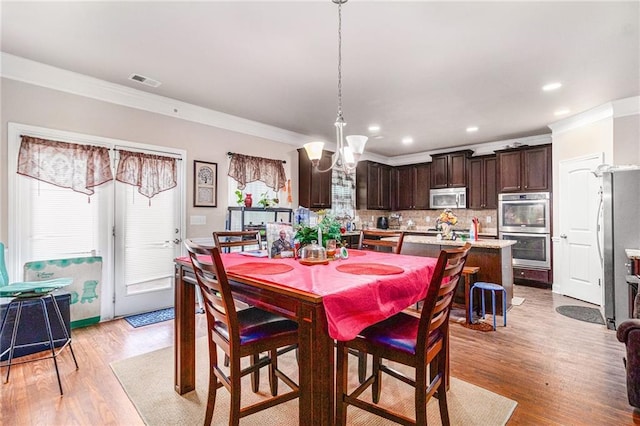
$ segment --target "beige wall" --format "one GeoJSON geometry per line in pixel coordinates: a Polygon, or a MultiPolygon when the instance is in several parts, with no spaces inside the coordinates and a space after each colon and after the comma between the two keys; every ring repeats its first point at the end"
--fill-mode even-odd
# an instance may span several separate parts
{"type": "Polygon", "coordinates": [[[620,165],[621,164],[640,164],[640,113],[634,115],[619,117],[614,119],[613,136],[614,141],[613,154],[613,159],[612,164],[620,165]]]}
{"type": "MultiPolygon", "coordinates": [[[[2,133],[0,141],[0,242],[8,239],[8,210],[7,163],[8,159],[7,124],[13,122],[47,128],[147,144],[183,149],[187,151],[186,177],[187,181],[187,224],[186,237],[209,237],[213,229],[224,229],[227,201],[228,171],[228,151],[257,156],[286,160],[285,169],[288,178],[292,178],[292,191],[294,195],[294,205],[297,205],[297,184],[298,164],[296,147],[289,145],[222,129],[87,98],[6,79],[1,79],[1,103],[2,133]],[[193,159],[218,163],[218,208],[193,208],[193,159]],[[206,216],[206,225],[191,226],[188,219],[192,215],[206,216]]],[[[235,205],[235,200],[231,200],[231,205],[235,205]]]]}

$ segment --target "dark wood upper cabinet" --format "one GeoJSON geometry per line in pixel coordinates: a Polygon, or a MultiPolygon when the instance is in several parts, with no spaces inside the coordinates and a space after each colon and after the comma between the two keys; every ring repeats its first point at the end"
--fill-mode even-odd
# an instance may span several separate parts
{"type": "Polygon", "coordinates": [[[461,151],[443,154],[432,155],[431,172],[431,188],[467,187],[467,159],[473,152],[469,150],[461,151]]]}
{"type": "Polygon", "coordinates": [[[497,151],[498,169],[498,192],[526,192],[547,191],[551,191],[551,175],[552,171],[551,156],[551,144],[528,147],[523,147],[512,149],[497,151]]]}
{"type": "Polygon", "coordinates": [[[496,155],[488,155],[486,156],[473,157],[469,159],[468,166],[468,195],[469,193],[468,207],[472,209],[497,209],[497,159],[496,155]]]}
{"type": "Polygon", "coordinates": [[[429,209],[429,195],[431,172],[430,173],[431,163],[422,163],[413,165],[401,166],[394,169],[392,183],[392,194],[394,198],[392,203],[392,207],[397,210],[425,209],[429,209]]]}
{"type": "Polygon", "coordinates": [[[391,179],[391,167],[386,165],[369,161],[362,161],[358,163],[356,174],[356,205],[357,209],[387,210],[391,209],[390,197],[391,179]]]}
{"type": "MultiPolygon", "coordinates": [[[[298,196],[300,205],[312,209],[331,209],[332,171],[320,172],[314,168],[309,160],[305,150],[302,148],[298,149],[299,165],[299,192],[298,196]]],[[[327,169],[331,164],[333,152],[327,151],[323,151],[323,155],[320,161],[319,169],[327,169]]]]}

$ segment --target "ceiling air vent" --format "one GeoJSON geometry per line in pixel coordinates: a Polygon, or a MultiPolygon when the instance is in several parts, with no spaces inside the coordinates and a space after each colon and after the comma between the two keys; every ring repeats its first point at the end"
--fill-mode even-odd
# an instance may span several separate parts
{"type": "Polygon", "coordinates": [[[129,79],[151,87],[157,87],[161,85],[161,82],[138,74],[130,74],[129,79]]]}

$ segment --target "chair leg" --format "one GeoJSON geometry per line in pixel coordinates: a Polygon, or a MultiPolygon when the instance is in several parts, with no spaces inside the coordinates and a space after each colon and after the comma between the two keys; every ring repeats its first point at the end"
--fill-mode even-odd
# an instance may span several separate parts
{"type": "Polygon", "coordinates": [[[239,426],[241,403],[241,379],[240,375],[241,371],[239,358],[235,357],[230,360],[230,378],[230,407],[229,426],[239,426]]]}
{"type": "Polygon", "coordinates": [[[472,286],[469,292],[469,308],[468,306],[469,312],[469,323],[471,323],[471,325],[474,321],[473,314],[473,293],[474,287],[472,286]]]}
{"type": "MultiPolygon", "coordinates": [[[[55,350],[55,348],[51,326],[49,319],[48,312],[44,298],[40,298],[39,300],[41,304],[43,312],[45,325],[49,339],[51,351],[55,369],[60,392],[61,396],[63,395],[63,391],[61,383],[55,350]]],[[[64,329],[64,323],[63,326],[64,329]]]]}
{"type": "Polygon", "coordinates": [[[482,311],[482,319],[484,319],[486,315],[485,306],[485,292],[482,288],[481,291],[482,311]]]}
{"type": "Polygon", "coordinates": [[[382,382],[382,373],[380,367],[382,362],[382,358],[376,355],[373,355],[372,374],[375,377],[372,386],[372,399],[373,403],[377,404],[380,399],[382,382]]]}
{"type": "Polygon", "coordinates": [[[272,397],[278,395],[278,378],[276,374],[277,365],[278,361],[277,356],[277,349],[272,349],[270,355],[271,361],[268,367],[269,375],[270,388],[272,397]]]}
{"type": "MultiPolygon", "coordinates": [[[[259,382],[260,372],[258,368],[257,370],[251,373],[251,381],[252,391],[256,394],[259,390],[259,382]]],[[[254,365],[258,363],[259,359],[259,354],[254,354],[252,355],[251,356],[251,365],[254,365]]]]}
{"type": "Polygon", "coordinates": [[[504,327],[508,326],[507,325],[507,306],[506,291],[504,291],[502,292],[503,312],[503,319],[504,327]]]}
{"type": "Polygon", "coordinates": [[[496,294],[494,290],[491,291],[492,295],[492,299],[493,319],[493,327],[495,331],[497,329],[496,322],[496,317],[497,313],[496,308],[496,294]]]}
{"type": "MultiPolygon", "coordinates": [[[[443,375],[440,386],[437,392],[441,419],[442,426],[449,426],[450,422],[448,410],[446,382],[444,378],[446,368],[447,356],[442,350],[438,356],[437,362],[439,373],[443,375]]],[[[426,417],[424,423],[426,426],[426,417]]]]}
{"type": "Polygon", "coordinates": [[[342,343],[338,341],[337,349],[336,372],[336,417],[335,421],[337,426],[342,426],[346,425],[347,404],[344,401],[345,394],[347,393],[348,373],[348,362],[349,352],[346,346],[342,343]]]}
{"type": "MultiPolygon", "coordinates": [[[[12,335],[9,348],[8,365],[5,383],[8,383],[9,379],[12,362],[15,345],[17,334],[22,308],[23,302],[19,300],[17,303],[16,315],[14,319],[14,324],[12,332],[12,335]]],[[[7,308],[8,310],[11,306],[11,302],[7,308]]]]}
{"type": "Polygon", "coordinates": [[[365,352],[359,351],[358,354],[358,371],[359,383],[363,383],[364,382],[366,378],[367,362],[367,355],[365,352]]]}
{"type": "MultiPolygon", "coordinates": [[[[425,365],[417,365],[415,371],[415,393],[414,397],[415,413],[415,424],[420,425],[427,425],[427,401],[426,392],[427,384],[429,381],[427,377],[430,369],[425,365]]],[[[442,388],[437,392],[441,392],[443,388],[442,388]]]]}
{"type": "Polygon", "coordinates": [[[53,307],[56,312],[58,319],[64,335],[68,342],[69,348],[77,371],[79,368],[73,349],[71,342],[71,337],[67,331],[63,318],[55,297],[51,295],[53,307]]]}
{"type": "MultiPolygon", "coordinates": [[[[215,367],[217,366],[217,351],[214,345],[213,349],[214,353],[210,357],[210,359],[216,360],[210,367],[209,372],[209,384],[206,411],[204,425],[207,426],[211,425],[214,410],[217,391],[217,377],[215,373],[215,367]]],[[[228,355],[225,354],[226,359],[228,359],[228,355]]]]}

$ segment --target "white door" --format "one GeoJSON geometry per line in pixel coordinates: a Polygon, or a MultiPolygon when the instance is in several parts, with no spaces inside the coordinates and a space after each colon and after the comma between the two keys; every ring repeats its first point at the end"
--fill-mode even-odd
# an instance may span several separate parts
{"type": "Polygon", "coordinates": [[[559,231],[555,234],[560,236],[559,250],[554,261],[555,277],[554,290],[571,297],[598,305],[602,305],[602,268],[598,253],[597,242],[598,234],[597,230],[599,202],[600,179],[590,172],[602,163],[602,153],[560,162],[559,171],[560,175],[559,202],[559,231]]]}
{"type": "MultiPolygon", "coordinates": [[[[174,188],[160,193],[150,199],[138,193],[137,187],[116,181],[116,213],[114,237],[116,267],[115,274],[115,316],[121,316],[150,311],[173,306],[174,294],[174,259],[179,256],[181,251],[180,227],[181,183],[174,188]]],[[[182,176],[179,170],[178,179],[182,176]]],[[[178,169],[182,162],[178,161],[178,169]]]]}

